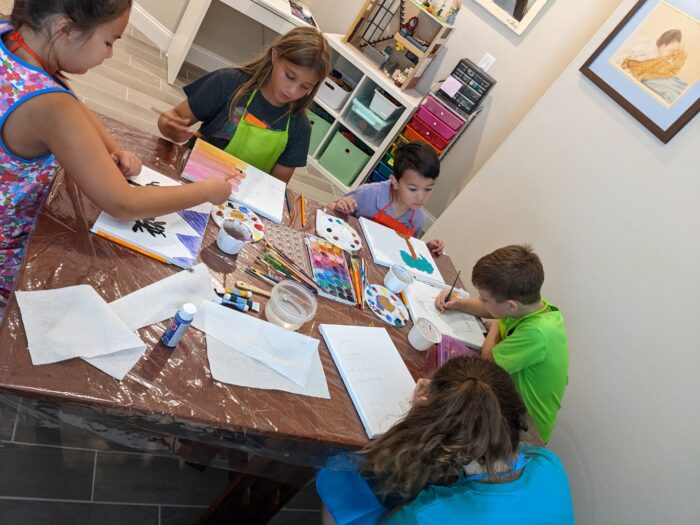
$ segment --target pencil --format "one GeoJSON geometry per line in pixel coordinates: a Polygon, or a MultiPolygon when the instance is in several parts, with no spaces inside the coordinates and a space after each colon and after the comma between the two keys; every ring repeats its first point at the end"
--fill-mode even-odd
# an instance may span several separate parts
{"type": "MultiPolygon", "coordinates": [[[[461,272],[461,270],[460,270],[455,278],[453,283],[446,297],[446,300],[449,301],[451,297],[461,272]]],[[[444,308],[442,308],[440,313],[444,313],[444,308]]]]}
{"type": "Polygon", "coordinates": [[[292,212],[291,208],[287,191],[285,191],[285,200],[288,213],[290,220],[291,223],[292,212]]]}
{"type": "Polygon", "coordinates": [[[301,223],[302,227],[305,227],[306,222],[305,209],[305,200],[303,195],[300,196],[301,210],[301,223]]]}

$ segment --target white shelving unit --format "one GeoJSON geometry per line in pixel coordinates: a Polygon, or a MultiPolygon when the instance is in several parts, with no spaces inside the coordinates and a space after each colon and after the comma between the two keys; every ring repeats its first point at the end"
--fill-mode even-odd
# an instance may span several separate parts
{"type": "Polygon", "coordinates": [[[378,69],[375,64],[354,47],[344,42],[342,34],[325,34],[327,40],[338,57],[342,57],[345,64],[349,64],[360,72],[361,76],[354,91],[340,109],[334,110],[316,96],[315,103],[331,115],[335,120],[321,141],[315,151],[309,151],[308,164],[329,179],[332,183],[346,191],[354,189],[365,181],[372,169],[407,122],[422,99],[422,95],[414,90],[403,91],[378,69]],[[376,88],[381,88],[403,106],[401,113],[383,138],[378,141],[370,140],[347,119],[354,99],[369,97],[376,88]],[[317,161],[335,134],[341,127],[348,130],[373,152],[365,166],[351,185],[344,184],[317,161]]]}

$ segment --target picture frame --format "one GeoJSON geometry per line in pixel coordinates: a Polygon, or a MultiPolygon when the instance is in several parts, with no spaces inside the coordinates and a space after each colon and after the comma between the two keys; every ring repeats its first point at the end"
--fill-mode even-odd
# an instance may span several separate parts
{"type": "Polygon", "coordinates": [[[589,79],[664,143],[668,143],[700,111],[700,3],[696,0],[640,0],[580,68],[581,73],[589,79]]]}
{"type": "Polygon", "coordinates": [[[504,24],[517,35],[522,35],[544,7],[548,0],[475,0],[475,2],[484,8],[492,15],[504,24]]]}

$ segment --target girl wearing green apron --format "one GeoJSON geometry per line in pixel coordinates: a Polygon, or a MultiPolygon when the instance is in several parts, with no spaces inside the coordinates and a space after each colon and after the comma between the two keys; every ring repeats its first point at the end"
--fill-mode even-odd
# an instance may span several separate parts
{"type": "Polygon", "coordinates": [[[240,159],[286,182],[290,179],[296,167],[305,166],[311,130],[305,112],[330,69],[330,49],[324,37],[313,27],[294,28],[273,42],[260,57],[243,66],[215,71],[185,87],[186,100],[160,116],[158,123],[161,134],[177,143],[192,140],[192,125],[201,121],[200,132],[204,139],[240,159]]]}

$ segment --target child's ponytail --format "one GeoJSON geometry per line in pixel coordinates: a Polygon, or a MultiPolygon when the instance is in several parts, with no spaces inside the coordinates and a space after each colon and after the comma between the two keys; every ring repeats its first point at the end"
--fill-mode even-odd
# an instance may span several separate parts
{"type": "Polygon", "coordinates": [[[475,460],[489,476],[495,475],[498,463],[511,459],[519,443],[519,433],[525,408],[508,374],[494,364],[480,359],[458,358],[449,361],[436,372],[431,382],[427,401],[415,405],[405,418],[379,438],[369,443],[363,451],[366,457],[362,469],[378,479],[378,492],[385,495],[394,494],[407,499],[415,497],[427,484],[446,484],[455,481],[464,471],[464,467],[475,460]]]}

